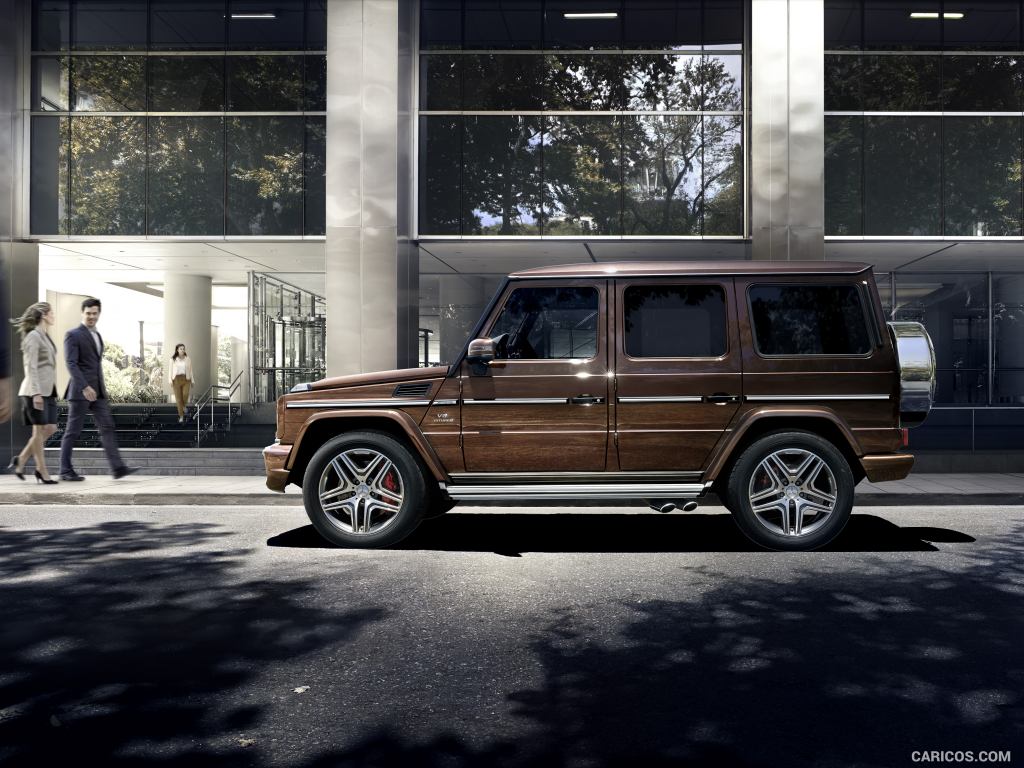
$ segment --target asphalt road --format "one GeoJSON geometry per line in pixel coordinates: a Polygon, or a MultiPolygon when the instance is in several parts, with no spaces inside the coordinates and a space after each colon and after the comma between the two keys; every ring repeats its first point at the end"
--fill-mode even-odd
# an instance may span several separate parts
{"type": "Polygon", "coordinates": [[[5,765],[320,766],[763,766],[910,766],[916,750],[1010,751],[1012,766],[1024,764],[1024,507],[869,508],[856,516],[830,551],[795,555],[754,551],[719,509],[661,515],[613,508],[564,511],[467,509],[425,524],[400,551],[345,551],[323,546],[299,509],[283,507],[0,507],[0,763],[5,765]]]}

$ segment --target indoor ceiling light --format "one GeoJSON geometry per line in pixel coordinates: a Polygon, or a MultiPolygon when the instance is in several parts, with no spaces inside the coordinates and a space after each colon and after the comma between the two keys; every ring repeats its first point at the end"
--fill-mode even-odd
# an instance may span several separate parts
{"type": "Polygon", "coordinates": [[[230,18],[236,20],[271,20],[276,19],[276,14],[272,12],[265,13],[231,13],[230,18]]]}
{"type": "Polygon", "coordinates": [[[940,16],[945,19],[956,20],[964,19],[965,14],[962,12],[945,12],[941,14],[938,12],[910,12],[910,19],[921,19],[936,20],[940,18],[940,16]]]}
{"type": "Polygon", "coordinates": [[[562,14],[565,19],[575,20],[586,19],[613,19],[618,17],[618,12],[581,12],[575,13],[571,12],[567,12],[562,14]]]}

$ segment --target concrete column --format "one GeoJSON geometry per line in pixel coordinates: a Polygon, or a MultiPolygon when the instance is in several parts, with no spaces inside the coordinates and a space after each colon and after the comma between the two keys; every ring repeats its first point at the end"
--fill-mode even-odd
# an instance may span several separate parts
{"type": "Polygon", "coordinates": [[[486,300],[482,278],[459,275],[445,275],[440,278],[439,303],[439,342],[441,362],[452,363],[466,343],[471,332],[485,305],[486,300]]]}
{"type": "Polygon", "coordinates": [[[211,315],[212,279],[204,275],[178,274],[167,272],[164,281],[164,370],[163,385],[170,398],[171,394],[167,373],[175,347],[180,343],[185,344],[193,365],[195,397],[201,397],[213,382],[213,372],[210,367],[211,355],[211,315]]]}
{"type": "Polygon", "coordinates": [[[231,378],[233,382],[240,372],[242,376],[239,382],[239,388],[232,397],[232,402],[248,403],[250,399],[249,384],[249,374],[250,368],[248,354],[248,345],[245,340],[235,337],[231,337],[231,378]]]}
{"type": "Polygon", "coordinates": [[[1024,277],[1018,275],[1006,276],[993,275],[994,306],[996,330],[996,353],[994,404],[1024,404],[1024,277]]]}
{"type": "Polygon", "coordinates": [[[328,376],[393,368],[398,358],[398,149],[398,50],[399,0],[328,0],[326,202],[327,372],[328,376]]]}
{"type": "Polygon", "coordinates": [[[751,5],[750,132],[751,149],[751,227],[753,259],[769,260],[824,259],[824,33],[823,0],[756,0],[751,5]]]}

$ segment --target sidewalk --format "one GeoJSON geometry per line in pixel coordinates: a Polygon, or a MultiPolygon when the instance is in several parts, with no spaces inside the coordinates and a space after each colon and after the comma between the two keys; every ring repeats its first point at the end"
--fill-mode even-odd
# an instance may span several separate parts
{"type": "MultiPolygon", "coordinates": [[[[91,475],[84,482],[62,483],[51,486],[36,484],[30,476],[20,483],[13,475],[0,475],[0,504],[137,505],[228,505],[289,506],[302,504],[302,494],[298,487],[290,485],[284,495],[266,489],[264,478],[259,476],[151,476],[135,475],[116,481],[108,476],[91,475]]],[[[983,505],[1024,504],[1024,473],[992,474],[913,474],[906,480],[875,484],[864,481],[857,486],[856,506],[948,505],[956,504],[983,505]]],[[[713,498],[706,503],[718,504],[713,498]]]]}

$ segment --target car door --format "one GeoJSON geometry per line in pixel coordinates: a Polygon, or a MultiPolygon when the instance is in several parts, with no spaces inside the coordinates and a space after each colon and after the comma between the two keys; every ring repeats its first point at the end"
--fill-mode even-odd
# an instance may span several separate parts
{"type": "Polygon", "coordinates": [[[499,340],[495,361],[476,373],[467,361],[461,367],[463,450],[467,472],[555,473],[603,471],[606,467],[608,436],[607,315],[607,282],[600,280],[510,282],[484,335],[499,340]]]}
{"type": "Polygon", "coordinates": [[[620,471],[681,471],[697,473],[704,467],[716,443],[723,437],[738,409],[742,395],[742,367],[732,278],[637,278],[616,280],[614,309],[616,330],[613,423],[620,471]]]}

